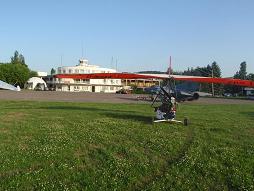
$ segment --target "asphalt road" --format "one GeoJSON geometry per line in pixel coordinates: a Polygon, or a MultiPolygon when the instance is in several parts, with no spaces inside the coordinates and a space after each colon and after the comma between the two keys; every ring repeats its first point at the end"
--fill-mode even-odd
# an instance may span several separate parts
{"type": "MultiPolygon", "coordinates": [[[[144,95],[125,94],[98,93],[80,92],[67,92],[45,91],[30,91],[26,90],[18,92],[6,90],[0,90],[0,100],[19,101],[23,100],[32,101],[42,101],[77,102],[87,102],[110,103],[142,103],[147,102],[136,98],[138,97],[142,97],[144,95]]],[[[254,104],[254,100],[227,99],[217,98],[201,98],[198,100],[187,103],[196,104],[250,104],[254,104]]]]}

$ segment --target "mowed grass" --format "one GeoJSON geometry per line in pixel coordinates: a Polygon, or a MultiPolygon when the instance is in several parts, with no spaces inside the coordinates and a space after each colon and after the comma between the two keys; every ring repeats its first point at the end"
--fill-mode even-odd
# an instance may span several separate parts
{"type": "Polygon", "coordinates": [[[0,190],[172,190],[254,190],[254,105],[206,105],[184,104],[179,107],[177,118],[182,119],[186,116],[191,120],[191,124],[187,126],[167,124],[152,124],[153,110],[149,105],[137,104],[117,104],[30,102],[6,102],[0,101],[0,190]]]}

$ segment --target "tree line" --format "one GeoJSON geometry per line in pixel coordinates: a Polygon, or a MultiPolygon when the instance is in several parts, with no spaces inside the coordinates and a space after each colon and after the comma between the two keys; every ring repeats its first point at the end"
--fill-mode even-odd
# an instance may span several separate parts
{"type": "MultiPolygon", "coordinates": [[[[205,67],[188,68],[188,69],[182,72],[176,72],[172,71],[173,74],[177,75],[186,75],[195,76],[212,77],[216,77],[221,78],[221,70],[219,65],[214,61],[211,65],[209,64],[205,67]]],[[[243,94],[243,88],[241,87],[229,85],[213,84],[206,83],[202,83],[201,85],[200,83],[200,91],[208,92],[212,92],[213,89],[215,94],[220,95],[226,92],[228,93],[237,94],[243,94]]],[[[235,79],[249,80],[253,80],[254,82],[254,73],[247,73],[247,64],[245,61],[240,63],[239,71],[236,72],[233,77],[235,79]]]]}
{"type": "Polygon", "coordinates": [[[15,51],[13,56],[11,58],[10,62],[6,63],[0,63],[0,80],[1,80],[13,85],[19,85],[22,89],[24,86],[24,85],[29,78],[32,77],[37,76],[37,72],[33,71],[29,69],[27,64],[26,64],[24,56],[17,51],[15,51]]]}

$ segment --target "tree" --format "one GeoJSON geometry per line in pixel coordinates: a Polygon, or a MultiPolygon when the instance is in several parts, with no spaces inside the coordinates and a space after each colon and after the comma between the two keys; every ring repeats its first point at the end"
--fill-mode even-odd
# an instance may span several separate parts
{"type": "Polygon", "coordinates": [[[19,85],[21,88],[24,87],[25,82],[29,79],[30,70],[25,66],[20,64],[11,64],[7,63],[9,64],[1,64],[0,67],[0,80],[1,80],[14,85],[19,85]]]}
{"type": "Polygon", "coordinates": [[[19,54],[17,50],[14,52],[14,56],[12,57],[11,58],[11,62],[12,64],[16,64],[19,63],[19,54]]]}
{"type": "Polygon", "coordinates": [[[247,75],[247,79],[250,80],[254,81],[254,73],[250,73],[247,75]]]}
{"type": "Polygon", "coordinates": [[[25,59],[23,55],[21,53],[19,56],[19,60],[22,66],[23,65],[27,67],[27,65],[25,63],[25,59]]]}
{"type": "MultiPolygon", "coordinates": [[[[213,77],[221,78],[221,70],[218,64],[214,61],[211,66],[211,70],[212,76],[213,77]]],[[[214,87],[214,93],[218,95],[221,95],[224,91],[224,86],[221,84],[214,84],[213,87],[214,85],[213,89],[214,87]]]]}
{"type": "Polygon", "coordinates": [[[243,79],[243,80],[247,78],[247,65],[245,61],[241,63],[240,66],[240,70],[236,72],[236,74],[234,76],[235,79],[243,79]]]}
{"type": "Polygon", "coordinates": [[[18,51],[15,51],[13,57],[11,57],[11,62],[9,63],[0,63],[0,80],[1,80],[14,85],[19,85],[22,89],[24,86],[24,85],[29,78],[32,77],[39,75],[35,71],[31,71],[25,63],[25,59],[23,55],[18,53],[18,51]]]}
{"type": "Polygon", "coordinates": [[[51,70],[51,75],[57,74],[56,73],[56,71],[53,67],[51,70]]]}
{"type": "MultiPolygon", "coordinates": [[[[209,64],[205,67],[188,68],[188,70],[185,70],[183,73],[182,71],[182,75],[198,76],[209,77],[216,77],[220,78],[221,76],[221,70],[218,64],[214,61],[211,65],[209,64]]],[[[202,83],[200,86],[200,91],[209,92],[211,92],[212,88],[212,84],[208,83],[202,83]]],[[[223,90],[223,85],[221,85],[215,84],[214,86],[215,94],[222,94],[223,90]]]]}
{"type": "Polygon", "coordinates": [[[37,77],[38,75],[39,74],[35,71],[32,71],[31,69],[29,76],[29,78],[33,77],[37,77]]]}
{"type": "Polygon", "coordinates": [[[245,61],[240,64],[240,69],[239,73],[240,79],[244,79],[242,80],[246,79],[247,75],[247,65],[245,61]]]}
{"type": "Polygon", "coordinates": [[[14,64],[20,64],[25,66],[28,67],[25,62],[25,59],[23,55],[18,53],[17,49],[14,53],[14,55],[15,56],[11,57],[11,63],[14,64]]]}
{"type": "MultiPolygon", "coordinates": [[[[247,65],[245,61],[243,62],[241,62],[239,71],[236,72],[234,76],[235,79],[240,79],[244,80],[247,79],[247,65]]],[[[238,93],[236,94],[240,93],[243,94],[243,87],[235,86],[231,86],[232,90],[231,88],[231,92],[235,94],[238,93]]]]}
{"type": "Polygon", "coordinates": [[[213,73],[213,77],[219,77],[220,79],[221,75],[221,70],[218,64],[214,61],[212,64],[211,68],[212,68],[213,73]]]}

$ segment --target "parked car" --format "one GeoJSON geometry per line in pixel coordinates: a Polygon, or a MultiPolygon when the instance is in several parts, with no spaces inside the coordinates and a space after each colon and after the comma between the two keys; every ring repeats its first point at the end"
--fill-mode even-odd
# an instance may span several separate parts
{"type": "Polygon", "coordinates": [[[226,97],[232,97],[232,94],[230,93],[224,93],[223,96],[226,97]]]}
{"type": "Polygon", "coordinates": [[[128,89],[121,89],[115,92],[118,94],[130,94],[131,93],[131,89],[127,90],[128,89]]]}
{"type": "Polygon", "coordinates": [[[149,87],[144,89],[144,90],[146,93],[155,94],[159,92],[160,90],[160,86],[153,86],[149,87]]]}

